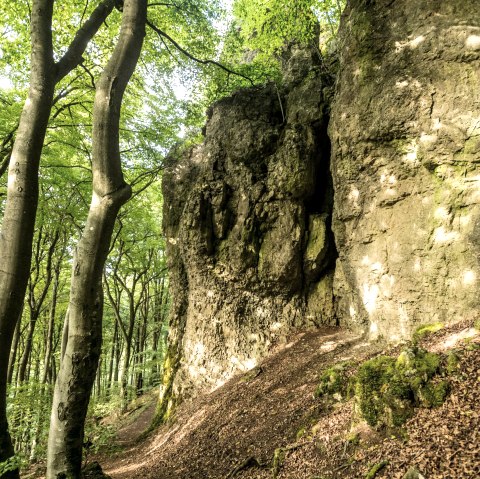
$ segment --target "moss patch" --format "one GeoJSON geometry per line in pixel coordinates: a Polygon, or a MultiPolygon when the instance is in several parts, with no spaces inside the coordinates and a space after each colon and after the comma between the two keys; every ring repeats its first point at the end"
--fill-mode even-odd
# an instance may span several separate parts
{"type": "Polygon", "coordinates": [[[348,396],[349,391],[350,377],[348,373],[351,368],[351,364],[347,362],[337,364],[323,371],[320,377],[318,386],[315,391],[315,397],[321,397],[327,395],[340,395],[339,399],[342,399],[348,396]]]}
{"type": "Polygon", "coordinates": [[[277,448],[274,452],[274,454],[272,464],[272,475],[273,479],[275,479],[278,475],[282,466],[283,466],[285,459],[285,449],[283,448],[277,448]]]}
{"type": "Polygon", "coordinates": [[[439,322],[435,323],[433,323],[420,326],[415,330],[413,334],[413,338],[412,338],[414,342],[418,342],[420,341],[429,335],[440,330],[444,328],[444,324],[439,322]]]}
{"type": "Polygon", "coordinates": [[[365,479],[373,479],[377,474],[379,472],[390,463],[387,461],[383,461],[381,462],[373,465],[365,477],[365,479]]]}
{"type": "Polygon", "coordinates": [[[437,407],[443,403],[449,391],[449,384],[447,380],[439,380],[437,376],[440,371],[441,359],[439,355],[425,351],[419,348],[414,347],[406,349],[396,358],[389,356],[380,356],[370,360],[361,365],[356,376],[355,393],[360,413],[370,426],[381,426],[396,427],[400,426],[413,415],[414,407],[437,407]]]}

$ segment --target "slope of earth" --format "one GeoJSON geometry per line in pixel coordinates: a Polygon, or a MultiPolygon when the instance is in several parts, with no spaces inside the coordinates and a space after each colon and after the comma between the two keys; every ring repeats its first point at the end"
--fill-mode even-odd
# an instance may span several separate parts
{"type": "Polygon", "coordinates": [[[460,360],[455,373],[451,378],[452,391],[444,404],[436,409],[419,409],[398,437],[370,428],[355,416],[353,401],[328,401],[316,398],[314,394],[321,371],[333,364],[347,361],[354,366],[379,353],[398,354],[402,346],[384,352],[380,343],[369,343],[351,333],[332,328],[298,334],[287,344],[279,348],[262,364],[245,375],[236,377],[212,393],[183,404],[172,421],[158,429],[147,441],[126,449],[103,464],[105,471],[114,479],[139,478],[150,479],[271,479],[318,479],[379,477],[402,478],[410,468],[411,477],[422,478],[411,468],[415,468],[428,478],[479,478],[480,389],[479,385],[480,343],[479,333],[472,323],[464,322],[433,332],[421,343],[422,347],[438,352],[455,349],[460,360]]]}

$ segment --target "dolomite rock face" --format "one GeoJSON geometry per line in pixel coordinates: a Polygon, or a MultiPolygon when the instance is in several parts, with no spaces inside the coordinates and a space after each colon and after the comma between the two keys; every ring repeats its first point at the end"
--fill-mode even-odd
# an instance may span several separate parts
{"type": "Polygon", "coordinates": [[[214,105],[209,114],[203,144],[172,159],[164,174],[164,223],[173,297],[168,357],[164,380],[164,395],[179,398],[216,387],[237,372],[253,368],[271,346],[296,328],[334,322],[332,289],[335,252],[331,229],[332,190],[329,169],[330,144],[326,132],[328,120],[328,102],[323,93],[329,91],[313,54],[294,49],[287,65],[288,86],[279,93],[274,85],[240,91],[214,105]]]}
{"type": "Polygon", "coordinates": [[[477,0],[350,0],[343,17],[338,42],[340,66],[331,113],[329,109],[330,90],[313,55],[294,49],[286,70],[287,87],[279,93],[274,86],[240,91],[212,106],[203,145],[174,158],[164,174],[164,223],[173,297],[169,343],[160,416],[168,411],[173,400],[214,388],[235,373],[255,366],[271,346],[296,328],[324,324],[338,324],[395,340],[406,337],[420,324],[478,316],[480,264],[480,8],[477,0]]]}
{"type": "Polygon", "coordinates": [[[334,235],[339,254],[335,271],[334,292],[339,322],[368,329],[373,337],[379,334],[394,339],[407,336],[420,323],[458,319],[478,314],[480,298],[478,291],[480,248],[480,8],[477,0],[420,1],[412,0],[380,1],[351,0],[344,15],[340,36],[340,70],[329,131],[332,144],[332,171],[334,182],[334,235]]]}

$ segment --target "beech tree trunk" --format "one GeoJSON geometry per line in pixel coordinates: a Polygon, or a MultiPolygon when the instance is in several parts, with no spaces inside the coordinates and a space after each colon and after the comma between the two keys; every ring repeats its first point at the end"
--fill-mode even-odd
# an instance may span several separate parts
{"type": "Polygon", "coordinates": [[[68,318],[66,345],[54,391],[48,447],[47,468],[47,479],[67,478],[72,479],[80,478],[85,419],[90,395],[95,378],[101,349],[103,304],[102,273],[107,256],[116,217],[120,207],[131,197],[131,187],[125,183],[121,167],[119,147],[119,120],[123,94],[138,61],[145,33],[147,0],[125,0],[123,10],[123,16],[119,39],[112,55],[97,84],[93,114],[93,154],[92,159],[93,181],[93,195],[85,227],[76,249],[73,265],[68,318]]]}
{"type": "MultiPolygon", "coordinates": [[[[0,433],[0,464],[14,455],[6,414],[6,392],[9,355],[16,323],[21,311],[29,276],[35,220],[38,201],[38,174],[39,164],[53,99],[55,85],[80,63],[87,44],[100,27],[113,8],[115,0],[105,0],[99,4],[87,21],[78,32],[64,55],[58,63],[54,63],[52,40],[52,20],[54,0],[33,0],[31,10],[31,69],[29,93],[23,109],[9,163],[7,197],[0,236],[0,433]]],[[[1,479],[19,478],[17,470],[1,474],[1,479]]]]}
{"type": "MultiPolygon", "coordinates": [[[[6,392],[9,355],[16,324],[21,312],[29,275],[35,219],[38,200],[38,168],[54,92],[55,81],[51,26],[54,0],[37,0],[32,3],[31,32],[32,51],[31,56],[31,72],[29,93],[23,109],[18,130],[9,165],[8,178],[7,198],[0,237],[0,419],[0,462],[5,461],[14,454],[6,416],[6,392]]],[[[1,474],[2,479],[19,478],[18,470],[1,474]]]]}

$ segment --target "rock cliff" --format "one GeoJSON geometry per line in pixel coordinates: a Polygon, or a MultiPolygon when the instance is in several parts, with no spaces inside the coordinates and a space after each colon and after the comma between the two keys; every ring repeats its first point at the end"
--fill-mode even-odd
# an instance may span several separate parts
{"type": "Polygon", "coordinates": [[[408,336],[419,323],[463,318],[479,313],[478,283],[480,251],[480,19],[478,1],[351,0],[344,14],[338,41],[340,68],[333,93],[331,79],[313,53],[293,48],[286,66],[286,85],[279,90],[275,85],[240,91],[214,105],[210,111],[203,144],[182,154],[174,154],[164,174],[164,223],[173,297],[168,357],[163,380],[164,384],[161,416],[176,398],[218,386],[235,372],[252,368],[276,341],[281,341],[292,329],[323,324],[338,324],[364,330],[372,337],[383,335],[393,340],[408,336]]]}
{"type": "Polygon", "coordinates": [[[164,223],[173,297],[169,356],[166,385],[175,371],[175,396],[188,396],[193,389],[209,389],[219,385],[235,372],[250,369],[264,356],[272,344],[284,338],[294,328],[335,322],[332,296],[333,266],[336,255],[331,229],[332,192],[329,168],[330,146],[327,131],[331,83],[314,52],[293,48],[286,62],[286,86],[279,90],[273,83],[264,87],[243,90],[215,104],[210,110],[203,144],[181,154],[174,154],[164,174],[164,223]]]}
{"type": "Polygon", "coordinates": [[[360,325],[368,329],[373,337],[380,334],[392,339],[406,337],[417,324],[459,319],[478,314],[480,297],[478,291],[480,239],[480,7],[476,0],[421,1],[411,0],[381,1],[351,0],[344,15],[340,35],[340,69],[329,132],[332,143],[332,167],[335,195],[334,233],[339,253],[334,282],[337,313],[341,322],[360,325]]]}

